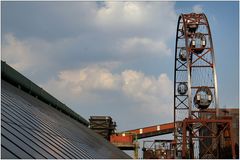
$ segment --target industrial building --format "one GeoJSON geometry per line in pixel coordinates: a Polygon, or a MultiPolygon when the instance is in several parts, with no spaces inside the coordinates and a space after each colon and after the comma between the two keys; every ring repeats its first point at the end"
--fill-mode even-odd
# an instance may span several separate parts
{"type": "Polygon", "coordinates": [[[221,108],[220,111],[220,115],[225,116],[231,116],[232,118],[232,123],[233,121],[232,125],[233,135],[234,142],[238,144],[239,146],[239,109],[237,108],[221,108]]]}

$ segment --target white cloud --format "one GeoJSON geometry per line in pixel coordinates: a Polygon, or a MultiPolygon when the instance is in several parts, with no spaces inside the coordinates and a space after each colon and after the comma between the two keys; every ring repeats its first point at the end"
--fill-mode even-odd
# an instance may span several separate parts
{"type": "Polygon", "coordinates": [[[113,91],[118,89],[120,84],[120,80],[118,76],[113,74],[107,69],[105,67],[101,67],[101,65],[93,65],[82,69],[74,70],[68,70],[60,71],[57,78],[53,78],[46,83],[47,84],[40,85],[43,87],[51,93],[61,99],[61,100],[68,101],[68,99],[73,99],[74,102],[78,101],[78,98],[87,95],[94,95],[94,92],[99,91],[113,91]]]}
{"type": "Polygon", "coordinates": [[[120,34],[117,32],[121,32],[120,36],[121,35],[126,37],[124,38],[129,38],[138,36],[139,37],[154,38],[158,37],[160,39],[165,41],[175,34],[177,16],[175,12],[174,6],[174,2],[112,2],[108,1],[104,3],[104,7],[102,7],[97,11],[96,20],[97,26],[101,28],[103,31],[112,33],[115,32],[114,34],[120,34]]]}
{"type": "MultiPolygon", "coordinates": [[[[38,74],[37,72],[42,69],[43,70],[49,70],[50,66],[54,66],[55,62],[56,64],[55,58],[56,60],[61,53],[69,46],[72,44],[74,39],[67,38],[58,40],[53,42],[40,39],[36,38],[22,39],[17,38],[16,36],[11,33],[6,33],[8,34],[3,35],[3,40],[1,56],[3,61],[5,61],[11,66],[17,70],[24,73],[28,73],[28,76],[32,74],[38,74]]],[[[57,62],[60,63],[62,62],[57,62]]]]}
{"type": "Polygon", "coordinates": [[[42,86],[47,89],[51,93],[59,98],[65,102],[68,102],[69,98],[77,103],[82,103],[81,98],[87,95],[88,99],[93,99],[98,102],[94,103],[100,103],[100,101],[106,101],[106,99],[101,98],[95,99],[96,93],[100,98],[102,93],[108,91],[112,91],[107,95],[108,99],[115,99],[114,104],[121,104],[123,100],[130,101],[129,106],[122,106],[126,113],[133,109],[136,110],[136,114],[150,114],[155,116],[160,115],[170,120],[171,114],[168,110],[172,105],[172,83],[166,74],[161,74],[157,79],[153,76],[148,76],[144,75],[144,73],[132,70],[126,70],[118,74],[113,74],[109,69],[101,67],[94,66],[90,66],[85,68],[76,70],[67,70],[60,72],[57,79],[53,79],[48,82],[42,86]],[[113,93],[116,92],[120,93],[124,96],[118,100],[113,93]]]}
{"type": "Polygon", "coordinates": [[[194,13],[202,13],[203,11],[203,6],[201,5],[194,5],[192,9],[194,13]]]}
{"type": "Polygon", "coordinates": [[[108,1],[103,3],[105,3],[105,6],[99,9],[97,13],[97,22],[101,25],[105,25],[106,27],[111,26],[124,25],[122,24],[133,25],[140,24],[144,22],[143,12],[141,7],[142,6],[138,4],[133,2],[112,2],[108,1]]]}
{"type": "MultiPolygon", "coordinates": [[[[143,113],[155,115],[156,114],[161,114],[160,109],[163,113],[169,110],[170,105],[171,107],[172,89],[172,82],[171,82],[166,74],[162,74],[157,78],[156,78],[152,76],[145,76],[143,73],[130,70],[125,70],[127,71],[122,72],[122,78],[123,82],[122,89],[125,94],[138,102],[140,102],[140,105],[138,105],[138,110],[143,113]]],[[[164,117],[166,116],[162,115],[160,116],[164,117]]],[[[169,115],[171,114],[166,114],[169,115]]]]}
{"type": "Polygon", "coordinates": [[[162,41],[155,41],[151,39],[145,38],[140,38],[134,37],[136,38],[130,38],[123,41],[122,44],[121,49],[122,47],[123,52],[132,55],[130,54],[145,55],[156,55],[154,56],[163,55],[170,55],[171,51],[166,44],[162,41]]]}
{"type": "Polygon", "coordinates": [[[90,67],[85,68],[80,70],[70,71],[64,71],[60,72],[59,77],[60,81],[63,81],[70,84],[71,85],[75,87],[71,88],[75,91],[77,90],[80,94],[83,91],[93,90],[100,89],[115,89],[117,86],[118,80],[117,76],[115,76],[106,69],[104,68],[90,67]]]}
{"type": "Polygon", "coordinates": [[[30,46],[29,46],[24,42],[22,42],[17,39],[11,34],[7,34],[3,36],[4,42],[4,43],[2,46],[2,60],[6,61],[13,67],[20,71],[22,71],[28,68],[32,67],[33,64],[31,60],[32,56],[30,50],[30,46]]]}

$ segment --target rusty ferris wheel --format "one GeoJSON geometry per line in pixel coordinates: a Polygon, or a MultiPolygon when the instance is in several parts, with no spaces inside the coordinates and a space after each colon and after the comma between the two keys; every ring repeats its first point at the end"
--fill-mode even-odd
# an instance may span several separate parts
{"type": "MultiPolygon", "coordinates": [[[[175,147],[175,157],[186,158],[219,158],[220,153],[218,147],[221,145],[220,138],[225,136],[221,135],[227,131],[231,131],[231,120],[219,119],[219,110],[217,80],[215,64],[214,50],[210,28],[207,18],[204,14],[189,13],[191,14],[183,14],[179,16],[177,27],[176,37],[174,79],[174,119],[175,129],[174,133],[175,147]]],[[[233,157],[236,155],[233,152],[233,157]]]]}

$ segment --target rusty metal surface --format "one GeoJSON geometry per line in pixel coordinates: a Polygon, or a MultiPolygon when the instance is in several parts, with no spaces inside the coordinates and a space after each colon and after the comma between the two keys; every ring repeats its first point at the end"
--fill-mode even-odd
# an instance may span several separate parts
{"type": "Polygon", "coordinates": [[[110,140],[110,135],[111,135],[115,133],[116,126],[116,122],[114,122],[110,116],[91,116],[89,120],[89,127],[90,129],[104,137],[105,139],[110,140]]]}
{"type": "MultiPolygon", "coordinates": [[[[209,128],[199,129],[200,126],[207,127],[201,122],[207,123],[211,122],[213,127],[216,130],[218,123],[224,124],[226,122],[218,120],[219,112],[218,92],[217,83],[217,79],[215,57],[210,27],[206,15],[203,13],[190,13],[188,14],[180,14],[178,21],[176,35],[175,57],[174,78],[174,125],[175,123],[174,138],[176,143],[175,150],[175,158],[212,158],[209,152],[206,153],[210,155],[205,156],[201,155],[200,148],[207,144],[208,140],[215,141],[209,128]],[[179,83],[185,83],[187,86],[187,92],[179,93],[178,89],[179,83]],[[186,119],[193,122],[187,125],[184,123],[181,125],[176,125],[176,121],[182,121],[186,119]],[[182,58],[182,50],[186,50],[186,58],[182,58]],[[207,114],[207,118],[202,119],[202,114],[207,114]],[[204,85],[207,91],[202,89],[204,85]],[[204,143],[202,143],[201,139],[205,139],[204,143]],[[194,145],[193,141],[197,141],[194,145]],[[203,130],[209,130],[206,132],[203,130]],[[182,155],[183,152],[186,155],[182,155]],[[195,136],[200,135],[202,136],[195,136]]],[[[212,154],[216,159],[220,156],[212,154]]],[[[220,133],[223,130],[219,130],[220,133]]]]}
{"type": "MultiPolygon", "coordinates": [[[[192,139],[194,139],[193,143],[199,143],[200,149],[198,155],[199,153],[199,159],[204,159],[208,158],[215,159],[229,159],[231,158],[236,159],[235,144],[233,137],[232,122],[232,118],[228,116],[225,117],[220,118],[222,119],[204,119],[206,118],[198,119],[192,119],[186,118],[183,122],[183,141],[182,154],[182,158],[187,158],[187,144],[191,142],[187,141],[188,137],[189,139],[188,131],[192,131],[192,139]],[[226,154],[221,152],[222,149],[228,147],[228,142],[230,145],[230,151],[229,149],[230,154],[226,156],[226,154]],[[194,128],[193,126],[199,126],[194,128]]],[[[194,155],[191,156],[194,157],[194,155]]]]}
{"type": "Polygon", "coordinates": [[[137,139],[141,139],[145,138],[150,137],[161,135],[172,133],[174,132],[174,123],[164,123],[166,124],[162,124],[150,126],[136,129],[124,131],[122,132],[129,133],[133,133],[137,135],[137,139]]]}
{"type": "Polygon", "coordinates": [[[55,159],[66,159],[64,158],[75,159],[80,158],[87,159],[96,158],[100,159],[107,158],[109,159],[114,158],[131,158],[126,154],[97,134],[77,121],[44,103],[41,101],[2,80],[1,83],[1,158],[22,158],[26,159],[28,158],[33,159],[37,158],[40,159],[44,158],[55,159]]]}
{"type": "Polygon", "coordinates": [[[145,155],[145,152],[149,150],[153,151],[153,156],[155,156],[151,158],[158,159],[173,159],[174,157],[174,155],[173,140],[159,139],[155,140],[151,140],[143,141],[143,155],[145,155]]]}

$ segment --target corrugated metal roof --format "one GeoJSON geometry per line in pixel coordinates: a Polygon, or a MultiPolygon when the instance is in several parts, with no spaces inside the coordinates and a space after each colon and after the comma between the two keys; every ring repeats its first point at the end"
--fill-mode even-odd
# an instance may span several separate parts
{"type": "Polygon", "coordinates": [[[100,159],[105,158],[130,158],[129,156],[117,148],[85,126],[74,119],[59,111],[54,108],[21,90],[2,80],[1,87],[1,140],[1,158],[75,158],[96,158],[100,159]]]}

